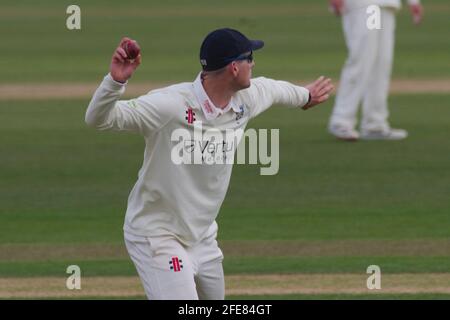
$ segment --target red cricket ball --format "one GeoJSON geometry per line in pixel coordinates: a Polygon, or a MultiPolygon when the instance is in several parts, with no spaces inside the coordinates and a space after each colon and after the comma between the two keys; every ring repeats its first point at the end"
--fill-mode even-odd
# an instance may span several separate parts
{"type": "Polygon", "coordinates": [[[127,55],[128,59],[135,59],[140,53],[140,48],[137,42],[133,40],[128,40],[124,42],[122,46],[125,51],[127,55]]]}

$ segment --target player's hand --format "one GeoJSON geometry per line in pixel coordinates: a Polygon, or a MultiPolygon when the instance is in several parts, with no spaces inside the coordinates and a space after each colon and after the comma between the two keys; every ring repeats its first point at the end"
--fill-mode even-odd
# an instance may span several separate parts
{"type": "Polygon", "coordinates": [[[344,6],[344,0],[329,0],[329,5],[330,11],[332,11],[335,15],[340,16],[342,15],[344,6]]]}
{"type": "Polygon", "coordinates": [[[137,58],[133,60],[127,59],[127,55],[125,51],[122,47],[122,44],[126,41],[132,39],[125,37],[123,37],[119,45],[116,49],[112,57],[110,68],[110,72],[113,79],[116,81],[124,83],[130,78],[141,62],[141,55],[139,54],[137,58]]]}
{"type": "Polygon", "coordinates": [[[302,107],[303,110],[306,110],[316,105],[324,102],[329,99],[331,93],[334,88],[330,78],[325,78],[323,75],[314,82],[304,87],[310,91],[311,99],[309,103],[302,107]]]}
{"type": "Polygon", "coordinates": [[[413,20],[414,24],[417,25],[421,23],[423,16],[423,6],[420,4],[413,4],[415,5],[410,5],[410,10],[413,20]]]}

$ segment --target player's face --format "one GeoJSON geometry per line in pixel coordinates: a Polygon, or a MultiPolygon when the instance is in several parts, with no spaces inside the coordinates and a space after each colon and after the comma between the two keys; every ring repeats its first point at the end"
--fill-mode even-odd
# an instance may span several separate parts
{"type": "Polygon", "coordinates": [[[244,89],[250,87],[250,80],[252,76],[252,70],[255,64],[255,63],[253,59],[252,52],[248,52],[244,54],[239,58],[239,59],[235,61],[239,70],[237,74],[236,81],[237,85],[240,89],[244,89]]]}

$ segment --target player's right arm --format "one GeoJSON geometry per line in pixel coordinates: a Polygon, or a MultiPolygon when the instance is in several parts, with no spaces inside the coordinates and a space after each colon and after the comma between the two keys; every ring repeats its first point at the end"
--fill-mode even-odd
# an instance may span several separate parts
{"type": "Polygon", "coordinates": [[[118,47],[115,51],[111,60],[110,73],[106,75],[101,84],[95,92],[86,112],[85,119],[87,124],[100,130],[112,130],[137,132],[146,135],[161,128],[171,119],[171,107],[174,103],[174,97],[161,91],[147,94],[135,99],[127,100],[119,100],[122,95],[125,91],[127,81],[132,75],[140,63],[141,59],[140,55],[133,61],[126,59],[126,54],[124,50],[120,45],[129,38],[123,38],[118,47]]]}

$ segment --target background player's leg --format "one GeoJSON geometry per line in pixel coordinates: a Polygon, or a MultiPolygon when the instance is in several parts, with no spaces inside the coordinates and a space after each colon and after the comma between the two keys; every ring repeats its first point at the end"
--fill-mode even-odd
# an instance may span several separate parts
{"type": "Polygon", "coordinates": [[[388,109],[388,97],[393,58],[395,30],[395,13],[393,9],[387,8],[382,8],[381,13],[381,30],[373,30],[378,34],[378,48],[377,58],[375,62],[373,71],[369,81],[369,90],[366,91],[363,104],[363,113],[361,127],[361,131],[380,130],[385,130],[389,128],[388,119],[389,114],[388,109]]]}
{"type": "Polygon", "coordinates": [[[335,103],[329,124],[330,132],[332,132],[332,127],[344,127],[350,129],[354,129],[357,119],[356,119],[358,108],[367,87],[368,82],[376,54],[378,49],[375,37],[375,33],[368,29],[366,24],[367,16],[364,8],[353,10],[343,15],[343,26],[345,38],[348,50],[348,57],[343,68],[341,75],[339,89],[338,87],[335,103]]]}
{"type": "Polygon", "coordinates": [[[137,270],[147,296],[151,300],[198,300],[194,276],[192,264],[184,248],[176,239],[166,237],[155,238],[141,237],[125,234],[125,241],[128,252],[137,270]]]}

